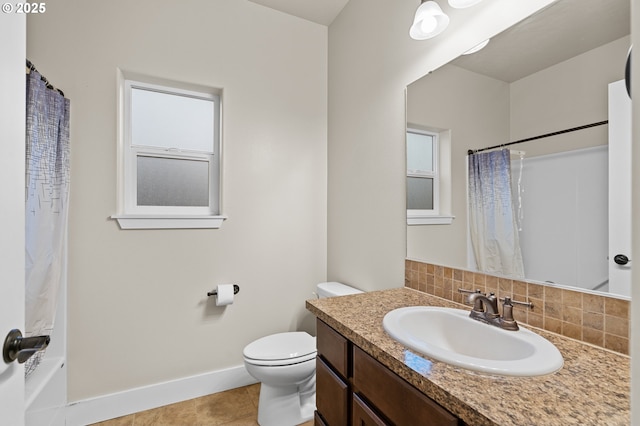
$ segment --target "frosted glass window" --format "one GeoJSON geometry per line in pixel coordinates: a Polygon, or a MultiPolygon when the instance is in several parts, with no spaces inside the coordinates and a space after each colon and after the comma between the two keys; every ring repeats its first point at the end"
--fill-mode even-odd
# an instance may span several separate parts
{"type": "Polygon", "coordinates": [[[434,178],[411,177],[407,177],[407,209],[412,210],[431,210],[434,208],[433,187],[434,178]]]}
{"type": "Polygon", "coordinates": [[[406,199],[408,215],[439,215],[439,156],[438,152],[439,134],[425,130],[408,128],[406,134],[407,175],[406,188],[406,199]]]}
{"type": "Polygon", "coordinates": [[[120,90],[119,109],[119,146],[121,178],[119,182],[119,197],[120,213],[116,217],[122,229],[219,228],[225,218],[220,213],[221,119],[222,89],[198,85],[194,83],[173,81],[123,71],[119,76],[120,90]]]}
{"type": "Polygon", "coordinates": [[[137,156],[137,204],[145,206],[199,206],[206,207],[209,203],[209,163],[205,161],[145,156],[137,156]]]}
{"type": "Polygon", "coordinates": [[[131,141],[132,145],[197,151],[210,153],[214,153],[214,101],[209,99],[202,99],[183,95],[160,92],[132,87],[131,92],[131,141]]]}
{"type": "Polygon", "coordinates": [[[413,172],[422,172],[426,171],[430,172],[434,171],[433,155],[434,149],[434,136],[429,134],[423,134],[419,133],[407,132],[407,170],[413,172]]]}

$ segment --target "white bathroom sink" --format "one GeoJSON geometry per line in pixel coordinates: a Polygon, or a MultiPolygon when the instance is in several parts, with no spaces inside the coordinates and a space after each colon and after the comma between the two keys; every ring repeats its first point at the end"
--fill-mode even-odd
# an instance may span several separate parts
{"type": "Polygon", "coordinates": [[[558,349],[550,342],[541,336],[522,327],[517,331],[509,331],[469,318],[469,311],[449,308],[420,306],[398,308],[386,314],[383,320],[383,328],[394,339],[413,350],[443,362],[471,370],[493,374],[511,376],[536,376],[552,373],[563,367],[563,359],[558,349]]]}

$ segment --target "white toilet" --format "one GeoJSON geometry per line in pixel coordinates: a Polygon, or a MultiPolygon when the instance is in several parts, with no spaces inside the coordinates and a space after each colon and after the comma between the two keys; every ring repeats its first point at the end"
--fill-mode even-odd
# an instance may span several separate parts
{"type": "MultiPolygon", "coordinates": [[[[305,332],[285,332],[262,337],[247,345],[243,351],[245,367],[251,376],[261,382],[258,415],[258,423],[262,426],[294,426],[313,419],[315,407],[315,376],[316,338],[305,332]]],[[[328,282],[317,284],[317,293],[319,298],[338,296],[361,293],[358,289],[336,282],[328,282]]]]}

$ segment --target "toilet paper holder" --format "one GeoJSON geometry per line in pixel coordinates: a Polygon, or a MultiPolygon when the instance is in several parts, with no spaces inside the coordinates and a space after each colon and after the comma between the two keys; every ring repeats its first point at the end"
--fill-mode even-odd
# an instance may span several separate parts
{"type": "MultiPolygon", "coordinates": [[[[240,289],[239,286],[234,284],[233,287],[233,291],[234,295],[238,293],[240,289]]],[[[208,296],[213,296],[217,295],[217,290],[215,289],[213,290],[208,292],[207,295],[208,296]]]]}

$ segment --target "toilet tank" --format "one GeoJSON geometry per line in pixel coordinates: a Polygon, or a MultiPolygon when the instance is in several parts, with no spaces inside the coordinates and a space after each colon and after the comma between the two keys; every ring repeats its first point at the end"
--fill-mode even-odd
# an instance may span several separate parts
{"type": "Polygon", "coordinates": [[[329,297],[349,295],[363,293],[362,291],[353,287],[337,282],[325,282],[317,284],[317,294],[319,298],[324,298],[329,297]]]}

